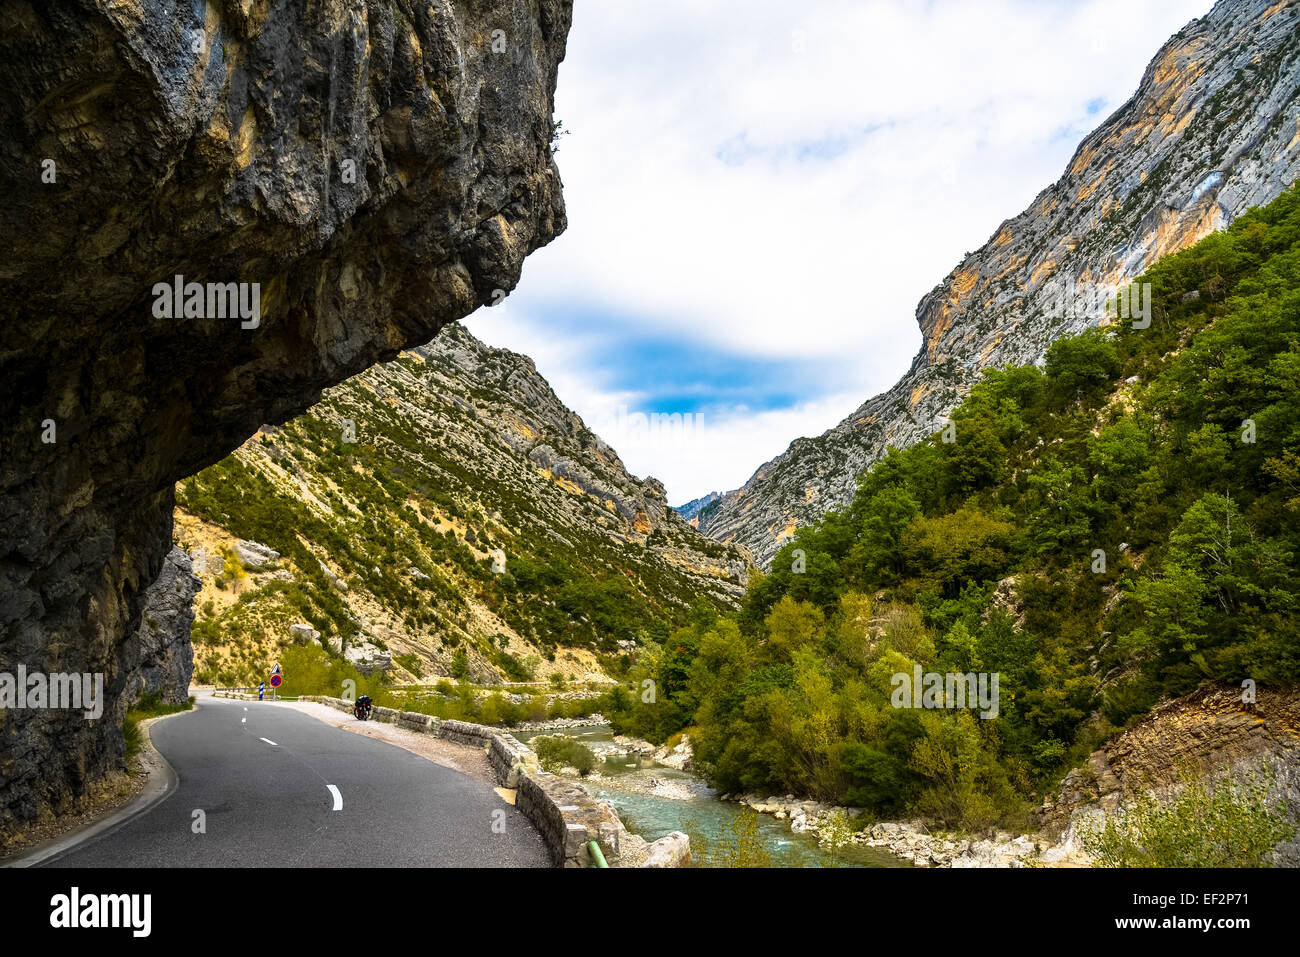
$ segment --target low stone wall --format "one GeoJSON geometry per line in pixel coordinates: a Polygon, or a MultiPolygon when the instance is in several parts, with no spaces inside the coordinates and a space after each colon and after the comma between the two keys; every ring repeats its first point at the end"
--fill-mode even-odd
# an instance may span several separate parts
{"type": "Polygon", "coordinates": [[[432,716],[409,712],[398,712],[396,723],[405,729],[424,733],[431,733],[438,737],[439,731],[440,719],[432,716]]]}
{"type": "Polygon", "coordinates": [[[590,867],[588,841],[597,840],[608,863],[615,866],[622,862],[624,846],[634,846],[621,821],[609,806],[596,801],[579,785],[543,771],[519,775],[516,805],[535,825],[552,850],[558,865],[567,866],[590,867]]]}
{"type": "Polygon", "coordinates": [[[433,734],[444,739],[468,746],[483,748],[500,785],[509,788],[516,788],[519,774],[537,774],[540,769],[535,753],[508,733],[492,727],[456,720],[448,720],[407,712],[396,712],[398,724],[409,729],[433,734]]]}
{"type": "Polygon", "coordinates": [[[457,743],[486,748],[491,744],[491,739],[496,735],[502,733],[494,729],[484,726],[457,720],[443,720],[441,724],[440,737],[457,743]]]}
{"type": "MultiPolygon", "coordinates": [[[[212,697],[236,700],[264,700],[268,702],[275,701],[291,701],[300,700],[297,696],[288,697],[275,695],[269,686],[264,693],[264,698],[260,699],[258,693],[224,689],[211,691],[212,697]]],[[[351,713],[350,703],[346,708],[340,709],[351,713]]],[[[308,698],[302,698],[301,700],[313,700],[308,698]]]]}
{"type": "Polygon", "coordinates": [[[495,734],[489,747],[489,760],[498,778],[507,787],[516,788],[521,777],[542,774],[535,752],[509,734],[495,734]]]}
{"type": "MultiPolygon", "coordinates": [[[[533,823],[551,850],[556,865],[566,867],[591,867],[588,843],[596,840],[609,866],[682,867],[690,864],[690,847],[686,835],[676,832],[649,845],[637,835],[630,835],[610,805],[596,800],[580,785],[541,770],[535,752],[508,733],[492,727],[376,706],[371,715],[377,720],[472,747],[483,748],[499,785],[516,790],[515,806],[533,823]]],[[[353,703],[338,698],[302,695],[299,700],[320,703],[349,714],[353,703]]],[[[238,693],[218,693],[232,698],[238,693]]]]}

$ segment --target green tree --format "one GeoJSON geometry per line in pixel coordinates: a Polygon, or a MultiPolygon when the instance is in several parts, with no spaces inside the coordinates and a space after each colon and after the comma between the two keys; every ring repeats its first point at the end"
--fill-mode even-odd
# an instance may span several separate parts
{"type": "Polygon", "coordinates": [[[953,512],[942,516],[917,518],[903,536],[903,548],[908,571],[923,581],[937,584],[948,597],[956,597],[965,583],[999,578],[1005,571],[1008,563],[1010,546],[1015,529],[1010,523],[972,507],[964,506],[953,512]]]}
{"type": "Polygon", "coordinates": [[[921,513],[920,504],[907,489],[899,486],[889,486],[873,494],[861,505],[857,539],[851,550],[849,562],[856,581],[872,584],[884,584],[896,582],[903,566],[901,543],[905,531],[921,513]]]}
{"type": "Polygon", "coordinates": [[[1094,329],[1077,336],[1058,339],[1046,350],[1045,371],[1054,388],[1064,396],[1076,400],[1084,397],[1097,395],[1100,389],[1118,376],[1122,368],[1118,351],[1113,336],[1106,330],[1094,329]]]}
{"type": "Polygon", "coordinates": [[[765,649],[767,657],[772,660],[789,660],[796,651],[808,645],[820,636],[825,623],[823,614],[816,606],[806,602],[799,602],[786,595],[775,605],[765,621],[768,640],[765,649]]]}

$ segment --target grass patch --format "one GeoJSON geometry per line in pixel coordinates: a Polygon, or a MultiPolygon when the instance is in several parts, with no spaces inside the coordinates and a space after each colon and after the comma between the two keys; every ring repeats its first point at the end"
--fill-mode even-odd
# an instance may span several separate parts
{"type": "Polygon", "coordinates": [[[164,702],[159,692],[149,692],[140,696],[126,713],[123,724],[123,734],[128,761],[139,755],[143,747],[144,734],[141,722],[148,719],[193,709],[195,698],[191,695],[186,702],[179,704],[164,702]]]}

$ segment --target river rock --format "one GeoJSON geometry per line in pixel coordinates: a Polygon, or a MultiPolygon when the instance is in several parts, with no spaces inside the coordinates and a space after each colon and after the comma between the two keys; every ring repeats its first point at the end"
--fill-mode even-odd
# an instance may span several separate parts
{"type": "Polygon", "coordinates": [[[691,862],[691,853],[689,839],[685,833],[675,831],[650,844],[646,850],[646,857],[642,866],[646,868],[676,868],[689,867],[691,862]]]}

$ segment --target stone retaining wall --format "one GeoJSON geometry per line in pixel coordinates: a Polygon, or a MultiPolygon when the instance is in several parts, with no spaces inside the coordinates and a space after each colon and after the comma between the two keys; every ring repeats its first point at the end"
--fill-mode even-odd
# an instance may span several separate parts
{"type": "Polygon", "coordinates": [[[621,863],[625,846],[630,850],[635,844],[612,808],[595,800],[580,785],[543,771],[518,775],[516,805],[535,825],[562,866],[590,866],[588,842],[596,839],[608,863],[615,867],[621,863]]]}
{"type": "Polygon", "coordinates": [[[459,743],[474,746],[489,747],[492,738],[500,732],[488,727],[458,720],[443,720],[441,724],[440,737],[459,743]]]}

